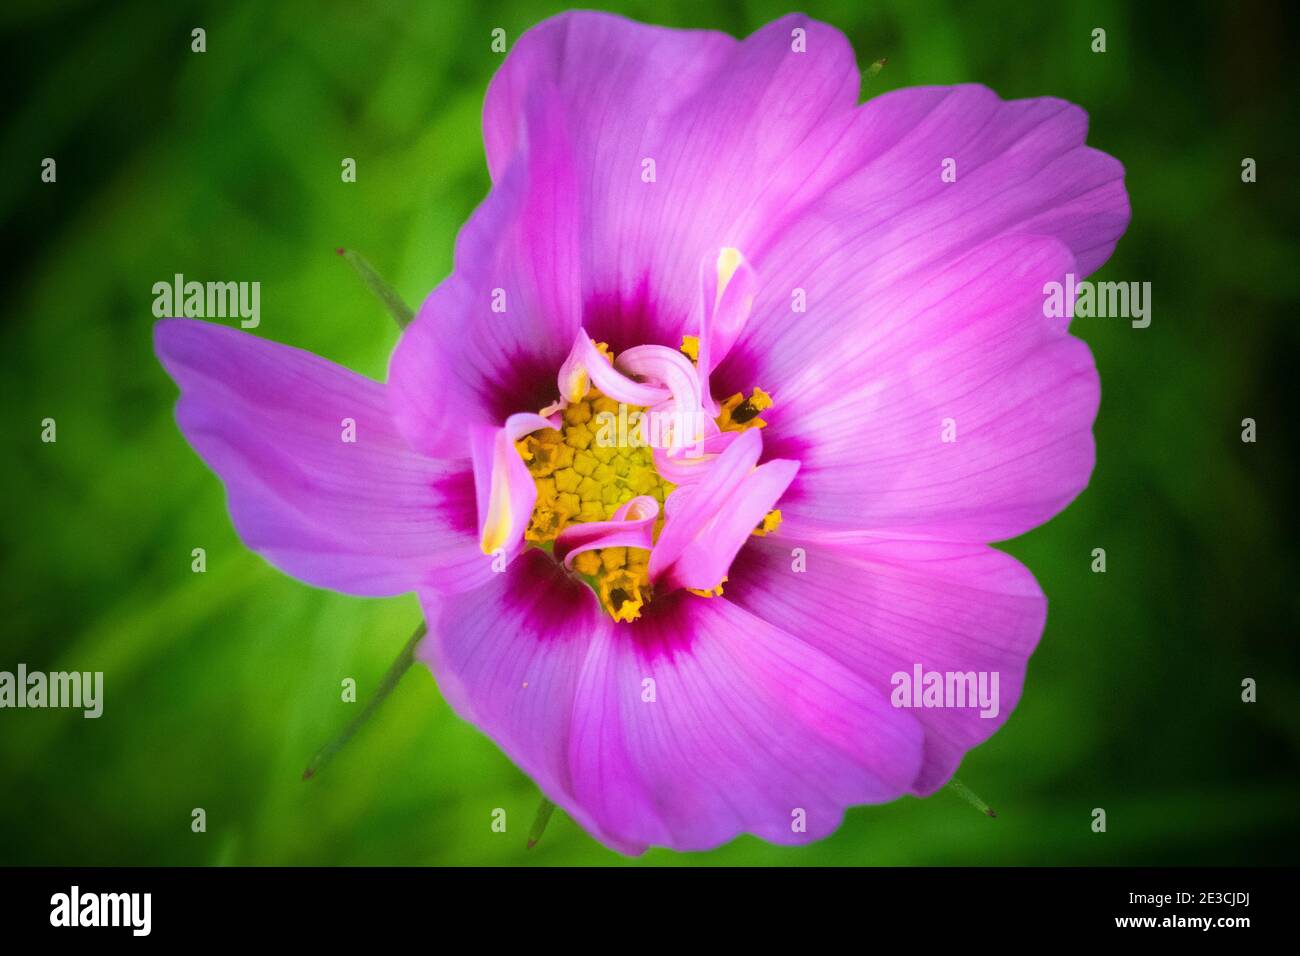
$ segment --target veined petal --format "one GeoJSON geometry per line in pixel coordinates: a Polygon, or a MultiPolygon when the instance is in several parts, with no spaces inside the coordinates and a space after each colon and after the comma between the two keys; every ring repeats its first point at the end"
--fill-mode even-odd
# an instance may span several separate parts
{"type": "Polygon", "coordinates": [[[722,599],[669,598],[661,608],[649,610],[632,633],[617,626],[596,630],[575,689],[572,727],[567,739],[572,803],[597,826],[596,832],[631,845],[658,844],[681,850],[708,850],[745,831],[777,844],[798,844],[824,837],[835,830],[849,805],[890,800],[909,790],[920,768],[922,734],[913,714],[891,707],[888,697],[832,658],[722,599]]]}
{"type": "Polygon", "coordinates": [[[927,671],[959,675],[986,675],[994,706],[986,712],[980,706],[911,708],[925,732],[924,761],[911,790],[924,796],[948,782],[966,752],[991,736],[1004,724],[1019,701],[1028,660],[1042,634],[1047,602],[1031,573],[1010,556],[982,545],[874,539],[835,544],[789,537],[783,528],[772,536],[755,540],[739,557],[725,597],[844,665],[882,694],[892,694],[896,673],[911,676],[918,665],[927,671]],[[805,559],[799,574],[791,570],[791,551],[801,547],[805,559]]]}
{"type": "Polygon", "coordinates": [[[762,380],[772,389],[817,366],[824,355],[892,323],[893,315],[882,307],[883,297],[919,295],[952,263],[1004,237],[1052,237],[1066,244],[1081,279],[1104,264],[1130,220],[1123,166],[1112,157],[1086,146],[1087,115],[1080,107],[1052,98],[1004,101],[984,86],[908,88],[883,94],[820,128],[778,177],[797,191],[775,190],[775,197],[788,197],[783,207],[768,205],[752,212],[779,226],[743,248],[763,278],[741,350],[719,372],[728,382],[762,380]]]}
{"type": "Polygon", "coordinates": [[[774,180],[787,161],[800,154],[812,132],[831,118],[852,111],[857,99],[859,76],[850,45],[836,29],[794,14],[768,24],[743,41],[715,32],[671,30],[600,13],[575,10],[545,21],[520,36],[490,85],[484,109],[484,134],[490,172],[499,179],[522,144],[520,130],[529,90],[538,84],[553,85],[563,102],[584,189],[583,289],[590,333],[619,351],[646,342],[676,347],[692,317],[698,293],[696,267],[723,245],[747,250],[768,225],[744,212],[779,185],[777,203],[799,187],[794,179],[774,180]]]}
{"type": "Polygon", "coordinates": [[[1086,344],[1066,333],[1064,319],[1044,317],[1045,283],[1063,280],[1074,267],[1072,255],[1060,242],[1038,237],[1004,237],[953,263],[919,288],[908,285],[882,293],[874,302],[858,335],[828,343],[816,366],[804,367],[780,382],[782,401],[766,415],[768,448],[780,455],[788,441],[804,466],[781,507],[790,534],[817,537],[870,532],[885,536],[985,542],[1013,537],[1041,524],[1068,504],[1086,486],[1095,460],[1091,430],[1101,394],[1096,369],[1086,344]]]}
{"type": "Polygon", "coordinates": [[[579,326],[581,311],[578,251],[579,207],[562,103],[540,85],[531,92],[527,126],[527,148],[522,150],[457,237],[454,272],[428,296],[401,338],[390,362],[389,377],[393,416],[411,445],[431,457],[468,457],[470,425],[495,427],[511,413],[541,410],[554,400],[555,376],[579,326]]]}
{"type": "Polygon", "coordinates": [[[480,584],[490,570],[461,525],[463,516],[457,486],[469,463],[433,461],[410,451],[389,417],[385,387],[315,355],[219,325],[188,319],[167,319],[155,324],[155,347],[160,361],[182,390],[175,414],[184,436],[225,485],[232,520],[243,542],[281,570],[310,584],[360,595],[391,596],[435,580],[440,590],[462,589],[480,584]]]}
{"type": "Polygon", "coordinates": [[[644,851],[645,845],[622,840],[602,830],[599,823],[574,798],[568,751],[577,684],[595,636],[615,627],[589,588],[573,579],[543,552],[530,549],[478,589],[450,597],[421,589],[420,596],[430,635],[419,645],[418,654],[432,671],[442,695],[457,714],[489,736],[552,799],[584,827],[608,845],[629,855],[644,851]]]}

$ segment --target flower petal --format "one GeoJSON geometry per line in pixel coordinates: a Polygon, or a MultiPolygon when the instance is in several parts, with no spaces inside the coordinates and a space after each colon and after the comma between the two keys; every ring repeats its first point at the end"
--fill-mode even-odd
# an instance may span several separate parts
{"type": "Polygon", "coordinates": [[[718,405],[711,395],[710,374],[729,352],[739,337],[751,312],[758,285],[758,277],[741,252],[733,248],[723,248],[715,260],[701,263],[699,300],[697,311],[699,316],[698,375],[710,413],[715,416],[719,413],[718,405]]]}
{"type": "Polygon", "coordinates": [[[792,460],[773,460],[755,468],[763,444],[757,431],[744,431],[712,462],[700,482],[673,491],[665,505],[666,521],[650,556],[647,574],[660,591],[683,587],[709,591],[719,587],[734,557],[764,516],[788,488],[800,465],[792,460]]]}
{"type": "Polygon", "coordinates": [[[419,656],[431,668],[443,696],[458,715],[484,731],[552,799],[596,836],[625,853],[639,853],[645,848],[605,835],[590,815],[573,799],[568,750],[577,682],[592,642],[614,626],[590,589],[574,580],[543,552],[530,548],[484,586],[451,598],[424,591],[420,594],[430,634],[418,647],[419,656]]]}
{"type": "MultiPolygon", "coordinates": [[[[720,33],[665,29],[595,12],[569,12],[541,23],[520,37],[491,83],[484,108],[484,131],[490,172],[499,179],[521,146],[520,127],[530,89],[552,83],[562,98],[584,193],[583,283],[590,332],[619,351],[648,342],[676,347],[695,308],[698,262],[725,246],[749,248],[736,231],[745,211],[767,193],[776,173],[825,119],[851,111],[856,101],[859,79],[851,47],[836,29],[794,14],[768,24],[741,42],[720,33]],[[647,161],[654,162],[652,182],[647,161]]],[[[797,181],[786,179],[782,197],[798,187],[797,181]]]]}
{"type": "Polygon", "coordinates": [[[719,588],[728,577],[728,571],[734,559],[765,515],[772,510],[798,472],[799,463],[789,460],[773,460],[757,467],[745,479],[712,521],[708,522],[682,551],[665,577],[665,584],[707,591],[719,588]]]}
{"type": "Polygon", "coordinates": [[[648,572],[652,582],[657,582],[710,522],[725,508],[755,467],[762,450],[762,437],[756,429],[741,433],[715,460],[709,461],[702,480],[686,489],[679,489],[670,495],[671,507],[666,505],[666,521],[649,559],[648,572]]]}
{"type": "Polygon", "coordinates": [[[913,715],[891,707],[887,698],[833,659],[723,599],[672,598],[651,608],[635,628],[613,627],[596,632],[576,689],[572,730],[568,737],[572,798],[603,833],[629,844],[659,844],[679,850],[708,850],[746,831],[775,843],[796,844],[824,837],[838,826],[847,805],[891,800],[909,788],[920,766],[921,732],[913,715]]]}
{"type": "Polygon", "coordinates": [[[882,694],[890,694],[892,675],[922,665],[926,671],[998,673],[997,714],[982,718],[977,708],[912,709],[925,731],[924,763],[911,789],[922,796],[935,791],[952,776],[966,751],[990,737],[1004,723],[1019,700],[1026,667],[1044,626],[1047,603],[1031,573],[1010,556],[986,546],[881,540],[848,545],[831,545],[789,538],[784,527],[774,535],[754,539],[736,560],[726,598],[844,665],[882,694]],[[792,550],[802,548],[802,563],[792,566],[792,550]]]}
{"type": "Polygon", "coordinates": [[[389,418],[385,387],[315,355],[219,325],[187,319],[167,319],[155,325],[155,347],[160,361],[182,390],[176,415],[184,436],[225,485],[232,519],[242,541],[281,570],[310,584],[361,595],[391,595],[413,590],[422,583],[452,591],[479,583],[490,569],[463,527],[464,496],[460,491],[469,463],[432,461],[409,450],[389,418]],[[350,421],[356,441],[346,440],[350,421]]]}
{"type": "Polygon", "coordinates": [[[513,556],[523,544],[523,537],[536,501],[536,485],[525,463],[516,450],[515,442],[531,432],[555,427],[553,422],[535,413],[517,413],[510,416],[503,427],[495,429],[479,426],[471,426],[471,447],[477,499],[480,548],[485,555],[493,555],[499,552],[513,556]]]}
{"type": "Polygon", "coordinates": [[[568,402],[580,401],[593,386],[614,401],[643,406],[653,405],[665,399],[669,393],[663,386],[635,381],[619,371],[598,351],[585,329],[579,329],[569,354],[559,371],[557,383],[562,399],[568,402]]]}
{"type": "Polygon", "coordinates": [[[539,88],[532,95],[527,131],[529,148],[522,150],[460,233],[457,241],[454,272],[425,299],[414,322],[405,330],[390,363],[389,379],[394,418],[412,446],[432,457],[468,456],[468,425],[496,426],[514,412],[537,412],[555,399],[555,376],[578,330],[581,314],[577,245],[578,211],[573,170],[559,98],[539,88]]]}
{"type": "Polygon", "coordinates": [[[804,466],[781,507],[791,535],[819,536],[872,532],[889,536],[984,542],[1009,538],[1041,524],[1064,507],[1086,486],[1094,463],[1092,427],[1099,401],[1099,380],[1087,345],[1065,333],[1064,320],[1044,318],[1044,282],[1062,279],[1074,266],[1069,252],[1057,241],[1030,237],[1004,237],[957,262],[919,289],[905,286],[881,295],[856,335],[823,342],[811,321],[807,338],[824,347],[817,364],[793,371],[773,385],[777,405],[765,413],[768,453],[798,458],[804,466]]]}
{"type": "Polygon", "coordinates": [[[1104,264],[1131,220],[1122,165],[1110,155],[1087,146],[1088,113],[1059,99],[1003,100],[987,87],[973,85],[898,89],[868,101],[848,116],[837,116],[814,132],[805,149],[790,158],[780,175],[798,182],[798,193],[781,208],[770,204],[749,214],[764,217],[774,228],[756,231],[745,251],[764,281],[753,316],[774,326],[793,325],[789,291],[800,287],[809,293],[810,311],[822,324],[841,319],[852,325],[854,312],[883,286],[897,286],[1002,235],[1043,235],[1060,239],[1073,253],[1082,277],[1104,264]]]}
{"type": "MultiPolygon", "coordinates": [[[[703,421],[701,382],[695,367],[682,352],[659,345],[639,345],[621,352],[615,358],[615,367],[622,372],[640,377],[663,386],[671,397],[671,408],[665,407],[660,410],[679,412],[688,423],[703,421]]],[[[681,444],[691,443],[682,439],[681,444]]]]}
{"type": "Polygon", "coordinates": [[[733,354],[729,378],[741,388],[756,380],[777,384],[814,364],[833,346],[891,321],[881,306],[882,295],[919,293],[945,267],[1003,235],[1056,237],[1069,248],[1080,279],[1104,264],[1131,218],[1122,165],[1115,159],[1086,145],[1087,115],[1080,107],[1052,98],[1005,101],[983,86],[905,88],[869,100],[849,117],[838,117],[820,128],[780,174],[799,186],[781,208],[767,206],[761,213],[776,227],[756,235],[744,249],[763,281],[745,332],[743,355],[733,354]]]}

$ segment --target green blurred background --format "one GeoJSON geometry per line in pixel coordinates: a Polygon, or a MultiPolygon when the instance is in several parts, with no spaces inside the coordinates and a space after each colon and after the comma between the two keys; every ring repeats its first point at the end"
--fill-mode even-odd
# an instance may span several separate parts
{"type": "MultiPolygon", "coordinates": [[[[334,249],[360,249],[414,304],[449,271],[454,233],[488,188],[478,118],[485,86],[501,59],[488,48],[494,26],[513,39],[560,4],[520,3],[7,3],[0,14],[9,69],[0,197],[3,237],[4,552],[0,586],[0,669],[104,670],[105,713],[96,721],[72,711],[0,711],[0,864],[570,864],[623,862],[558,813],[538,848],[523,849],[539,794],[490,742],[450,712],[425,669],[412,669],[376,718],[314,782],[299,779],[307,760],[358,708],[340,701],[340,680],[354,676],[365,699],[420,618],[415,599],[361,600],[311,589],[273,571],[234,537],[217,480],[187,447],[171,419],[176,391],[150,350],[152,284],[181,272],[190,279],[261,280],[263,334],[382,379],[398,330],[334,249]],[[38,180],[44,156],[58,159],[57,185],[38,180]],[[191,548],[207,548],[208,573],[191,573],[191,548]],[[58,420],[57,444],[39,442],[42,418],[58,420]],[[340,183],[340,160],[357,159],[358,182],[340,183]],[[194,26],[207,29],[207,53],[189,51],[194,26]],[[207,810],[207,833],[190,832],[193,807],[207,810]],[[495,807],[507,810],[507,833],[489,829],[495,807]]],[[[1293,496],[1297,257],[1295,61],[1285,4],[1025,4],[1021,2],[844,2],[804,7],[846,32],[864,64],[889,57],[867,94],[908,85],[983,81],[1008,98],[1052,94],[1083,104],[1092,116],[1090,143],[1125,162],[1134,222],[1099,278],[1153,283],[1153,324],[1139,331],[1120,320],[1078,320],[1073,328],[1094,348],[1104,387],[1092,486],[1058,519],[1007,546],[1033,569],[1052,602],[1019,710],[995,739],[968,755],[959,775],[1000,812],[988,820],[951,792],[851,811],[836,836],[805,849],[774,848],[747,836],[706,856],[653,850],[637,864],[1085,864],[1294,862],[1298,822],[1297,525],[1293,496]],[[1241,183],[1241,158],[1258,160],[1259,182],[1241,183]],[[1242,417],[1258,420],[1259,442],[1241,443],[1242,417]],[[1108,573],[1090,573],[1092,548],[1107,549],[1108,573]],[[1258,680],[1259,702],[1241,703],[1242,678],[1258,680]],[[1107,809],[1108,833],[1090,831],[1092,807],[1107,809]],[[1090,52],[1092,28],[1107,29],[1107,53],[1090,52]]],[[[638,19],[745,34],[788,10],[782,3],[677,0],[609,5],[638,19]]]]}

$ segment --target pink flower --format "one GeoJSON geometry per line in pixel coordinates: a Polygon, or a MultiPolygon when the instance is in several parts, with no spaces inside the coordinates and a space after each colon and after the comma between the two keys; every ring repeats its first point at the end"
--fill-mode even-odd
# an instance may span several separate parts
{"type": "Polygon", "coordinates": [[[775,21],[742,42],[720,33],[667,30],[597,13],[565,13],[521,36],[488,88],[483,125],[493,190],[459,235],[454,272],[427,297],[393,354],[387,385],[370,381],[313,355],[229,329],[182,319],[158,323],[157,354],[182,389],[176,417],[190,443],[224,482],[240,537],[283,571],[311,584],[365,596],[419,592],[431,633],[419,650],[454,709],[493,738],[545,793],[605,844],[631,854],[653,845],[703,850],[745,832],[786,844],[831,834],[847,806],[934,792],[1014,708],[1047,608],[1032,574],[987,543],[1023,534],[1063,509],[1088,483],[1100,384],[1088,348],[1043,312],[1044,283],[1092,273],[1108,258],[1130,215],[1119,162],[1085,146],[1085,112],[1055,98],[1004,102],[983,86],[900,89],[857,106],[860,72],[843,35],[798,15],[775,21]],[[895,707],[893,675],[924,670],[1000,675],[996,718],[971,707],[895,707]],[[653,448],[640,446],[653,417],[664,428],[653,448]],[[355,422],[355,442],[341,440],[342,419],[355,422]]]}

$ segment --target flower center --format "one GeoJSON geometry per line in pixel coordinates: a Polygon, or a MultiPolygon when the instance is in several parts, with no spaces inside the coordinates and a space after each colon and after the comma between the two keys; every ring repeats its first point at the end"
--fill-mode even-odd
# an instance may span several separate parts
{"type": "Polygon", "coordinates": [[[680,350],[658,344],[634,345],[615,356],[580,326],[556,377],[557,400],[541,410],[511,413],[500,427],[477,423],[470,430],[481,551],[502,571],[522,547],[539,547],[590,586],[614,621],[635,621],[654,593],[682,590],[705,597],[720,596],[734,559],[750,536],[774,532],[781,521],[775,505],[795,478],[800,463],[791,459],[762,460],[762,415],[774,402],[761,388],[714,401],[709,378],[735,342],[754,302],[757,279],[739,251],[726,247],[702,264],[696,335],[684,336],[680,350]]]}
{"type": "MultiPolygon", "coordinates": [[[[674,487],[655,470],[652,448],[636,439],[636,428],[647,409],[619,404],[593,388],[583,399],[563,409],[563,427],[532,432],[515,444],[537,486],[537,499],[525,533],[525,540],[539,546],[552,544],[563,529],[575,523],[611,520],[617,510],[637,496],[649,495],[661,506],[674,487]]],[[[591,585],[614,620],[633,621],[649,598],[648,548],[608,547],[580,552],[571,568],[591,585]]],[[[656,534],[663,522],[662,511],[655,523],[656,534]]]]}
{"type": "MultiPolygon", "coordinates": [[[[653,523],[652,539],[657,539],[664,523],[663,505],[677,486],[663,478],[655,467],[653,448],[660,429],[651,409],[619,403],[588,384],[584,397],[564,405],[560,427],[535,430],[514,443],[536,487],[536,501],[523,536],[531,545],[550,549],[564,529],[580,523],[610,521],[623,506],[644,495],[654,499],[660,510],[653,523]]],[[[607,612],[617,621],[635,621],[652,594],[648,570],[650,549],[615,545],[576,553],[570,568],[595,590],[607,612]]],[[[770,396],[756,387],[748,398],[739,392],[722,403],[715,422],[720,431],[742,431],[767,425],[758,415],[773,404],[770,396]]],[[[780,512],[768,512],[752,533],[763,536],[780,524],[780,512]]],[[[693,336],[685,336],[681,350],[694,363],[699,349],[693,336]]],[[[687,589],[708,598],[722,593],[721,584],[711,590],[687,589]]],[[[608,360],[608,346],[592,342],[593,348],[608,360]]]]}

